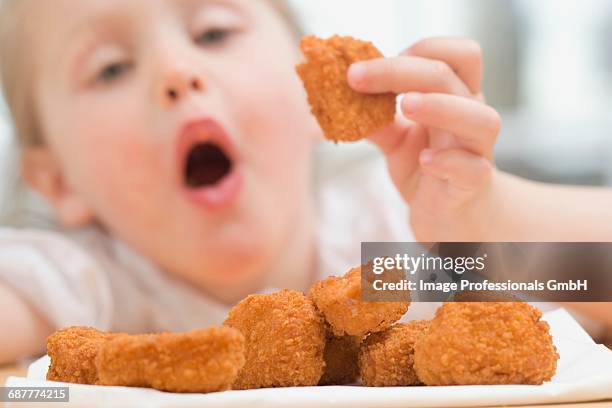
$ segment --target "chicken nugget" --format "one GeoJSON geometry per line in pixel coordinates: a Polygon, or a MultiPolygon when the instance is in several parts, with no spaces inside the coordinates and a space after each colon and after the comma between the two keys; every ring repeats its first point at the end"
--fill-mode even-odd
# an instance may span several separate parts
{"type": "Polygon", "coordinates": [[[427,385],[526,384],[540,384],[551,379],[556,371],[556,364],[559,357],[549,332],[549,326],[545,321],[541,321],[541,312],[527,303],[519,302],[454,302],[444,304],[438,309],[429,329],[415,344],[415,370],[420,380],[427,385]]]}
{"type": "Polygon", "coordinates": [[[96,384],[98,381],[98,371],[95,363],[98,352],[102,344],[117,336],[125,334],[102,332],[90,327],[84,327],[74,326],[59,330],[54,333],[47,338],[47,353],[51,359],[51,363],[47,372],[47,380],[65,382],[85,384],[96,384]]]}
{"type": "Polygon", "coordinates": [[[227,326],[235,328],[243,334],[246,340],[246,362],[233,386],[234,389],[246,389],[272,387],[303,386],[317,385],[322,375],[324,367],[325,328],[323,319],[312,303],[304,294],[295,291],[283,290],[272,294],[262,294],[249,296],[233,307],[224,323],[227,326]]]}
{"type": "Polygon", "coordinates": [[[210,327],[183,333],[166,333],[120,336],[114,338],[101,345],[96,361],[99,377],[98,384],[107,385],[149,387],[164,391],[179,392],[210,392],[226,390],[230,388],[244,362],[244,339],[239,331],[226,327],[210,327]]]}
{"type": "Polygon", "coordinates": [[[421,383],[414,370],[414,347],[416,342],[429,327],[429,321],[423,320],[417,320],[404,323],[399,323],[382,332],[370,334],[361,345],[359,356],[359,367],[363,384],[367,386],[401,386],[420,385],[421,383]]]}
{"type": "Polygon", "coordinates": [[[352,336],[345,336],[337,337],[330,334],[327,340],[324,351],[325,370],[319,382],[319,385],[340,385],[355,383],[359,377],[358,357],[359,347],[361,342],[360,338],[352,336]]]}
{"type": "Polygon", "coordinates": [[[347,74],[350,65],[356,62],[384,57],[373,43],[336,35],[326,40],[311,36],[304,37],[301,42],[301,48],[308,61],[296,67],[297,72],[303,82],[311,109],[327,139],[338,141],[357,141],[370,135],[380,128],[393,122],[396,108],[396,95],[392,93],[376,94],[366,94],[357,92],[348,85],[347,74]]]}
{"type": "Polygon", "coordinates": [[[348,335],[362,337],[369,333],[385,330],[402,317],[408,309],[410,301],[394,302],[368,302],[361,300],[361,267],[355,267],[341,277],[332,276],[315,284],[310,290],[309,295],[330,326],[334,335],[339,336],[348,335]]]}

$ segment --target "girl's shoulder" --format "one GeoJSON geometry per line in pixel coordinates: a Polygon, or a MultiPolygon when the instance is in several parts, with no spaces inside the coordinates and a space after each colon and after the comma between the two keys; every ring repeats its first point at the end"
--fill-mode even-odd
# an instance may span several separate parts
{"type": "Polygon", "coordinates": [[[0,280],[16,291],[56,328],[74,325],[95,327],[104,330],[135,332],[166,331],[182,331],[222,322],[227,312],[227,307],[220,305],[180,280],[160,270],[156,266],[115,237],[96,227],[70,231],[52,231],[48,230],[0,228],[0,280]]]}
{"type": "Polygon", "coordinates": [[[55,327],[61,327],[69,325],[86,325],[106,328],[110,323],[110,310],[112,306],[112,297],[110,293],[110,285],[99,260],[67,235],[56,231],[26,228],[12,228],[0,227],[0,280],[18,293],[55,327]]]}

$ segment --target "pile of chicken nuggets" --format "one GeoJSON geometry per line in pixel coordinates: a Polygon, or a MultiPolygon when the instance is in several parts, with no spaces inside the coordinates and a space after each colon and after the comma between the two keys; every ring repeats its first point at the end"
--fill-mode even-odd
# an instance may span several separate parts
{"type": "Polygon", "coordinates": [[[355,384],[360,380],[366,386],[467,385],[482,384],[542,384],[555,374],[558,355],[546,322],[540,320],[541,312],[525,302],[447,302],[440,307],[431,321],[420,320],[397,323],[409,308],[410,302],[366,302],[361,299],[361,274],[358,266],[340,277],[332,276],[315,284],[307,294],[286,289],[275,293],[250,295],[233,307],[222,327],[211,327],[184,333],[167,333],[136,335],[101,332],[91,328],[73,327],[58,331],[48,338],[48,351],[51,361],[47,376],[48,380],[87,384],[147,387],[174,392],[207,392],[277,387],[355,384]]]}

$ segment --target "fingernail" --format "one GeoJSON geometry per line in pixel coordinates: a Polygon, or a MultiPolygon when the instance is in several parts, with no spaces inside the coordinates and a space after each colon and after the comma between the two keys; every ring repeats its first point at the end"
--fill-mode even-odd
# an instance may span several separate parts
{"type": "Polygon", "coordinates": [[[415,113],[419,110],[422,105],[423,101],[423,96],[418,93],[409,93],[404,96],[402,101],[403,109],[404,113],[408,115],[415,113]]]}
{"type": "Polygon", "coordinates": [[[359,62],[353,64],[349,67],[348,74],[348,81],[351,86],[358,87],[364,83],[366,72],[366,67],[364,63],[359,62]]]}
{"type": "Polygon", "coordinates": [[[430,164],[433,160],[434,153],[433,150],[429,149],[425,149],[421,151],[419,158],[421,164],[430,164]]]}

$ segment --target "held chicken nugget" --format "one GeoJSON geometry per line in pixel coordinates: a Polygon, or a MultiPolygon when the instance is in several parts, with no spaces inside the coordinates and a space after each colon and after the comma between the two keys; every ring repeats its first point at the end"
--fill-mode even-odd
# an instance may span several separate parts
{"type": "Polygon", "coordinates": [[[237,329],[244,335],[246,342],[246,362],[233,386],[234,389],[246,389],[272,387],[307,386],[317,385],[322,375],[324,367],[325,328],[323,319],[317,311],[312,303],[304,294],[295,291],[283,290],[275,293],[249,296],[233,307],[224,323],[227,326],[237,329]]]}
{"type": "Polygon", "coordinates": [[[528,384],[540,384],[551,379],[556,370],[556,364],[559,357],[550,335],[548,323],[540,320],[541,312],[527,303],[519,302],[454,302],[445,304],[438,309],[429,329],[417,342],[415,348],[415,369],[420,380],[427,385],[528,384]]]}
{"type": "Polygon", "coordinates": [[[365,94],[354,91],[347,83],[347,73],[351,63],[384,57],[372,43],[355,39],[351,37],[334,36],[326,40],[311,36],[302,38],[301,48],[307,61],[296,68],[306,90],[312,113],[316,118],[327,139],[338,141],[356,141],[368,136],[378,129],[393,122],[396,108],[396,95],[391,93],[379,94],[365,94]]]}
{"type": "Polygon", "coordinates": [[[318,385],[339,385],[350,384],[356,382],[359,376],[358,357],[360,342],[360,338],[352,336],[345,336],[337,337],[330,334],[327,340],[324,351],[325,369],[318,385]]]}
{"type": "Polygon", "coordinates": [[[226,390],[230,388],[244,362],[244,338],[238,331],[227,327],[211,327],[183,333],[164,333],[122,336],[116,337],[101,345],[96,361],[99,377],[99,384],[106,385],[148,387],[170,392],[210,392],[226,390]]]}
{"type": "Polygon", "coordinates": [[[414,370],[414,346],[416,342],[429,327],[429,321],[421,320],[417,320],[404,323],[399,323],[384,331],[369,335],[362,344],[359,354],[359,362],[360,372],[363,384],[367,386],[408,386],[421,384],[414,370]]]}
{"type": "Polygon", "coordinates": [[[102,332],[90,327],[83,327],[73,326],[55,332],[47,338],[47,352],[51,361],[47,374],[47,380],[65,382],[96,385],[98,381],[98,372],[95,361],[101,345],[113,338],[125,334],[102,332]]]}
{"type": "Polygon", "coordinates": [[[410,301],[392,302],[377,301],[372,303],[361,300],[361,267],[355,267],[341,277],[332,276],[315,284],[311,289],[309,295],[330,326],[334,335],[339,336],[347,335],[361,337],[369,333],[385,330],[402,317],[408,309],[410,301]]]}

